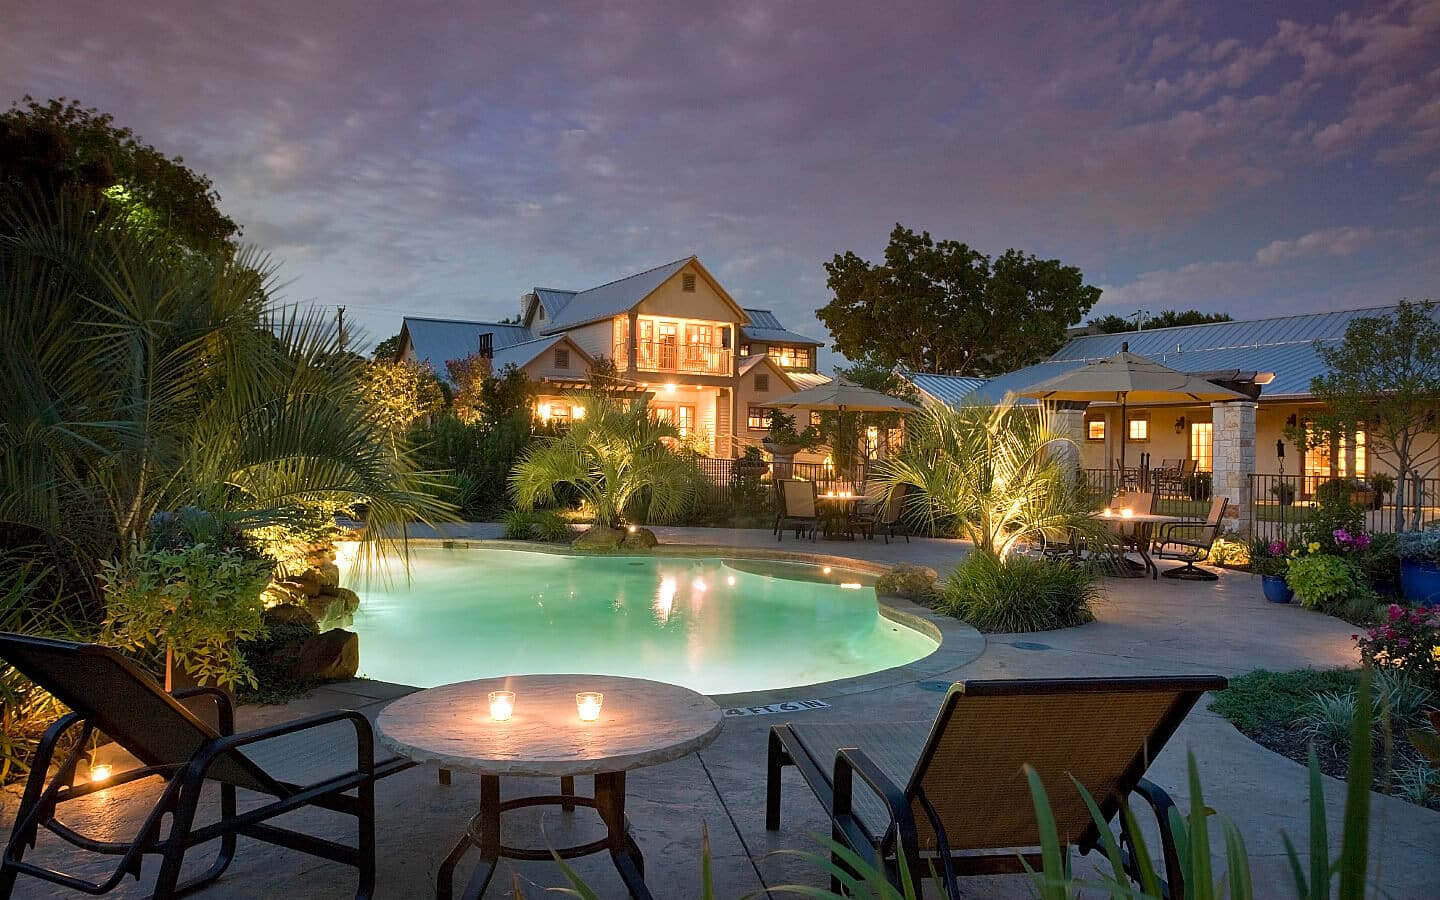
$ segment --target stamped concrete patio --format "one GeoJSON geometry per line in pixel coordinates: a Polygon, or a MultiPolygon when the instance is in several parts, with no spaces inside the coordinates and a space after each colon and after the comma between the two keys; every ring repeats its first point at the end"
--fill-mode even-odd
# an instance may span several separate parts
{"type": "MultiPolygon", "coordinates": [[[[1254,578],[1227,572],[1215,584],[1108,579],[1096,623],[1059,632],[981,637],[966,626],[934,616],[946,636],[941,651],[909,668],[823,686],[716,698],[722,706],[756,706],[784,700],[821,699],[831,706],[788,715],[795,719],[922,721],[932,718],[948,682],[968,678],[1194,673],[1236,675],[1250,670],[1353,665],[1356,659],[1347,623],[1294,607],[1264,603],[1254,578]]],[[[787,715],[729,717],[717,742],[696,756],[630,774],[630,819],[647,862],[647,880],[658,899],[699,896],[701,829],[708,831],[718,896],[728,898],[764,892],[787,883],[822,885],[826,882],[813,863],[773,851],[814,849],[806,833],[829,833],[819,806],[797,775],[786,774],[783,831],[768,834],[763,827],[766,730],[787,715]]],[[[1197,709],[1151,769],[1151,776],[1187,808],[1184,771],[1187,748],[1199,757],[1208,804],[1238,823],[1248,843],[1258,896],[1293,896],[1281,841],[1282,831],[1303,842],[1308,816],[1305,770],[1247,740],[1215,714],[1197,709]]],[[[417,767],[380,783],[377,793],[380,873],[377,897],[433,897],[434,874],[441,858],[478,805],[478,780],[457,772],[451,786],[440,785],[434,768],[417,767]]],[[[1373,797],[1372,849],[1387,895],[1397,897],[1431,897],[1440,878],[1440,814],[1377,795],[1373,797]]],[[[353,870],[244,840],[228,876],[201,896],[327,898],[353,895],[353,870]]],[[[820,553],[886,563],[917,562],[945,571],[967,552],[960,542],[916,539],[909,544],[776,542],[767,531],[659,529],[662,542],[820,553]]],[[[371,714],[410,688],[359,679],[328,687],[283,707],[242,707],[239,725],[247,727],[341,706],[371,714]]],[[[506,842],[556,846],[589,839],[599,829],[585,813],[536,812],[507,817],[506,842]]],[[[529,897],[565,883],[554,864],[505,862],[487,896],[509,896],[517,884],[529,897]]],[[[80,824],[127,836],[143,800],[117,789],[88,806],[80,824]]],[[[604,856],[574,861],[575,868],[604,898],[624,896],[619,879],[604,856]]],[[[1031,896],[1024,877],[1010,876],[967,881],[972,897],[1031,896]]],[[[1343,784],[1325,779],[1331,823],[1340,821],[1343,784]]],[[[478,539],[497,536],[496,526],[474,525],[452,530],[446,537],[478,539]]],[[[17,793],[0,794],[0,823],[8,833],[17,793]]],[[[56,896],[23,880],[16,897],[56,896]]],[[[128,884],[119,896],[143,896],[149,881],[128,884]]]]}

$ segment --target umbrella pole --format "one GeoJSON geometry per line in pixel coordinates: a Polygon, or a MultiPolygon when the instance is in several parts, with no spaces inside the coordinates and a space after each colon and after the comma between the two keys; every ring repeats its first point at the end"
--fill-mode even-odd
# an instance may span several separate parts
{"type": "Polygon", "coordinates": [[[1125,487],[1125,453],[1128,430],[1127,403],[1127,392],[1120,392],[1121,401],[1119,460],[1120,469],[1118,473],[1119,485],[1119,490],[1123,491],[1125,487]]]}

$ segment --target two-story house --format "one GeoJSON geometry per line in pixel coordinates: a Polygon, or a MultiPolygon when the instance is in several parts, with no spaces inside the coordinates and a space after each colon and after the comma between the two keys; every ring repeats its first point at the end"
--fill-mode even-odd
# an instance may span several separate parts
{"type": "MultiPolygon", "coordinates": [[[[731,457],[760,442],[767,427],[768,410],[758,405],[829,380],[816,372],[816,353],[821,342],[785,329],[770,311],[742,308],[696,257],[689,257],[582,291],[535,287],[520,298],[520,323],[498,323],[405,317],[398,359],[428,363],[441,378],[446,377],[445,362],[478,353],[491,358],[496,371],[512,363],[537,385],[536,416],[548,420],[584,415],[569,393],[584,383],[596,359],[611,358],[620,376],[647,396],[650,409],[720,457],[731,457]]],[[[810,416],[803,410],[797,417],[802,428],[810,416]]]]}

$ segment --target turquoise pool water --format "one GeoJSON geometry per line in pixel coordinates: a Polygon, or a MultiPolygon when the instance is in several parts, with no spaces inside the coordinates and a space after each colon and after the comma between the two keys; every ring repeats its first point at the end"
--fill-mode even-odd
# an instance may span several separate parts
{"type": "Polygon", "coordinates": [[[930,654],[937,645],[931,638],[879,616],[872,580],[853,572],[757,560],[588,557],[493,549],[446,549],[425,547],[413,552],[412,579],[354,584],[363,599],[351,627],[360,634],[362,676],[424,687],[505,674],[588,673],[634,676],[680,684],[705,693],[728,693],[808,684],[855,676],[908,663],[930,654]]]}

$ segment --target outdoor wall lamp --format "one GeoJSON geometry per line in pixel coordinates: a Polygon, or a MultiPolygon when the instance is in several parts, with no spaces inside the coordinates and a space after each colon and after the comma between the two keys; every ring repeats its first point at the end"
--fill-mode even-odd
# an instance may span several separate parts
{"type": "Polygon", "coordinates": [[[1182,415],[1175,421],[1174,428],[1175,433],[1178,435],[1184,432],[1187,422],[1186,417],[1182,415]]]}

